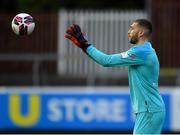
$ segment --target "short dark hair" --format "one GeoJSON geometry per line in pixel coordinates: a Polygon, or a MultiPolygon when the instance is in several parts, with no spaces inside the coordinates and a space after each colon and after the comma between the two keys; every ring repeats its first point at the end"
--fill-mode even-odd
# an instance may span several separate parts
{"type": "Polygon", "coordinates": [[[148,35],[146,36],[150,36],[152,32],[152,23],[149,21],[145,19],[138,19],[133,22],[136,22],[141,26],[148,30],[146,34],[148,35]]]}

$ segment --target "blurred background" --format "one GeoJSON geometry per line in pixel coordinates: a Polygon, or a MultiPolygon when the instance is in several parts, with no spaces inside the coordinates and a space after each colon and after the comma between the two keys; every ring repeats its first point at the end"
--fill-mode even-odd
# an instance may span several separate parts
{"type": "Polygon", "coordinates": [[[180,34],[179,30],[180,16],[180,1],[176,0],[128,0],[124,1],[116,0],[52,0],[1,0],[0,9],[0,87],[0,106],[2,106],[0,110],[0,132],[35,132],[78,133],[101,133],[105,132],[114,133],[132,133],[134,120],[132,115],[129,94],[127,72],[127,67],[121,67],[105,68],[97,64],[88,58],[83,53],[64,38],[64,34],[68,26],[74,22],[80,25],[82,29],[86,34],[87,39],[99,49],[107,53],[119,53],[127,50],[131,47],[128,43],[127,31],[132,21],[138,18],[145,18],[150,20],[153,25],[153,33],[151,41],[158,55],[160,63],[160,74],[159,81],[160,91],[166,104],[167,111],[165,124],[163,129],[163,133],[176,133],[180,132],[180,120],[179,116],[180,110],[180,91],[180,73],[179,69],[180,65],[179,40],[180,34]],[[11,27],[11,22],[14,16],[19,13],[28,13],[34,18],[36,25],[34,32],[28,36],[18,36],[13,33],[11,27]]]}

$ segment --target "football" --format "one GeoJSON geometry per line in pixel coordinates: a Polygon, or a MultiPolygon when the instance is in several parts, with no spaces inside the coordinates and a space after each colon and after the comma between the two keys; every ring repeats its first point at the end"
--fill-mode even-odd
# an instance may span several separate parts
{"type": "Polygon", "coordinates": [[[13,19],[11,25],[13,32],[17,35],[29,35],[33,32],[35,27],[35,23],[32,16],[26,13],[19,13],[21,14],[17,14],[13,19]]]}

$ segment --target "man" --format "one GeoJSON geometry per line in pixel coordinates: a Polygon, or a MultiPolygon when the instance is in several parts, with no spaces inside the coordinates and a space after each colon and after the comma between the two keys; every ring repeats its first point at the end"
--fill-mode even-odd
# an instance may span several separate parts
{"type": "Polygon", "coordinates": [[[83,50],[89,57],[98,63],[102,65],[107,67],[118,66],[128,66],[128,74],[130,89],[130,95],[132,103],[133,110],[136,116],[135,124],[133,134],[160,134],[162,129],[163,124],[165,115],[165,106],[161,96],[158,92],[159,63],[155,51],[152,47],[150,42],[148,41],[151,35],[152,31],[152,27],[151,23],[147,20],[143,19],[137,19],[131,24],[128,32],[129,42],[133,45],[128,51],[117,54],[108,55],[102,52],[97,49],[85,39],[83,35],[79,26],[75,24],[69,27],[66,32],[65,37],[71,41],[77,46],[83,50]]]}

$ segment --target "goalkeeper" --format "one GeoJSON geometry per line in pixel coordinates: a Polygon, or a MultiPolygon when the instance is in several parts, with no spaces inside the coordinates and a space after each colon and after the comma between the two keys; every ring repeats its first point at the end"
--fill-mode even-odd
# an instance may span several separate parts
{"type": "Polygon", "coordinates": [[[136,116],[135,124],[133,134],[160,134],[161,132],[165,116],[165,106],[161,96],[158,91],[159,64],[159,62],[155,51],[152,47],[151,43],[149,41],[152,31],[152,24],[148,20],[144,19],[137,19],[131,24],[128,33],[129,42],[133,45],[130,49],[124,52],[117,54],[113,54],[109,55],[102,52],[94,47],[94,45],[89,43],[84,37],[79,26],[76,24],[74,24],[67,29],[65,36],[68,39],[73,42],[73,44],[80,48],[92,59],[101,65],[106,67],[119,66],[128,66],[128,74],[130,89],[130,94],[133,110],[136,116]]]}

